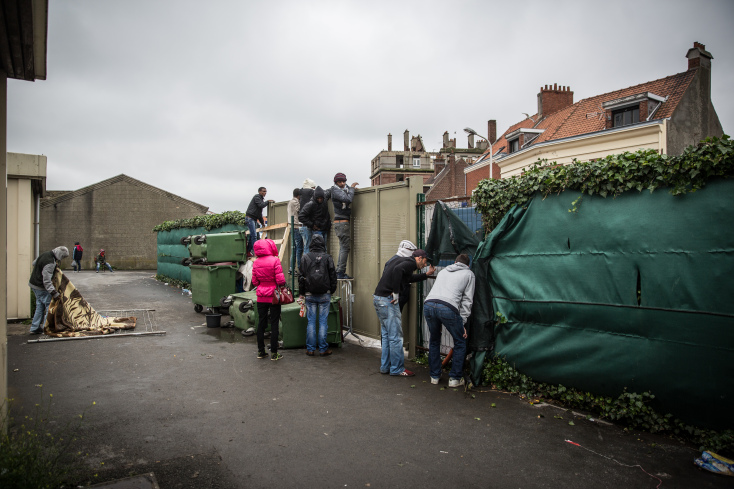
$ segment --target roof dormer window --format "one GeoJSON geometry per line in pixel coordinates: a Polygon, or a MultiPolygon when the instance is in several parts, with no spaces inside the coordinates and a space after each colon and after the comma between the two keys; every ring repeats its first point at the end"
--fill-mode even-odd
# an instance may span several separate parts
{"type": "Polygon", "coordinates": [[[612,128],[621,127],[649,120],[653,117],[656,111],[667,99],[649,92],[644,92],[637,94],[608,101],[602,103],[602,108],[605,109],[607,116],[607,128],[612,128]]]}

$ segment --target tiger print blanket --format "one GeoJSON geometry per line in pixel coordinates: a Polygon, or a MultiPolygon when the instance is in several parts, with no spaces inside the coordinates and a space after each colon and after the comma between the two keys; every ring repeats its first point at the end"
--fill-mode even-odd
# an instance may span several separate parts
{"type": "Polygon", "coordinates": [[[119,329],[134,329],[136,325],[136,317],[106,317],[98,314],[87,302],[80,293],[58,267],[52,279],[54,285],[60,293],[59,297],[52,300],[49,306],[44,330],[45,334],[55,337],[72,337],[110,334],[119,329]]]}

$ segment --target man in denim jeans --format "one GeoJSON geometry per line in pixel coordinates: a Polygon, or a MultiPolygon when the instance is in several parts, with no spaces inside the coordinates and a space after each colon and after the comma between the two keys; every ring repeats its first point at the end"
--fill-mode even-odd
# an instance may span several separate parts
{"type": "Polygon", "coordinates": [[[453,339],[454,344],[453,349],[452,366],[449,376],[449,387],[458,387],[464,384],[463,371],[463,366],[466,354],[466,331],[464,326],[471,312],[475,287],[475,276],[469,268],[470,258],[465,254],[459,254],[456,259],[454,264],[448,266],[439,273],[433,286],[424,303],[424,314],[430,333],[428,362],[432,384],[438,384],[441,376],[441,364],[440,353],[442,326],[446,328],[453,339]]]}
{"type": "Polygon", "coordinates": [[[69,256],[68,248],[61,246],[50,251],[42,253],[32,262],[33,268],[29,281],[29,285],[36,298],[36,307],[30,330],[30,334],[43,334],[45,323],[48,308],[52,298],[56,298],[60,295],[52,281],[55,272],[59,262],[63,259],[69,256]]]}
{"type": "MultiPolygon", "coordinates": [[[[410,283],[411,276],[415,270],[424,268],[428,263],[427,253],[421,249],[417,249],[408,257],[402,257],[392,258],[386,266],[375,290],[373,298],[375,309],[381,325],[381,343],[382,351],[380,373],[394,376],[411,377],[416,375],[404,367],[402,320],[399,302],[400,291],[404,284],[410,283]]],[[[434,271],[432,266],[427,275],[431,275],[434,271]]]]}
{"type": "Polygon", "coordinates": [[[253,256],[253,249],[254,243],[257,239],[256,221],[260,223],[264,227],[264,219],[262,213],[263,208],[267,207],[268,203],[275,202],[272,200],[263,200],[267,192],[266,187],[260,187],[257,194],[255,194],[251,200],[246,211],[246,217],[245,221],[249,231],[249,237],[247,245],[247,256],[249,257],[253,256]]]}
{"type": "Polygon", "coordinates": [[[332,257],[325,250],[325,240],[321,234],[314,234],[311,243],[311,250],[302,257],[299,279],[299,300],[303,301],[305,295],[305,303],[307,307],[307,329],[306,352],[308,356],[314,356],[318,346],[320,356],[327,356],[332,354],[327,342],[327,323],[332,294],[336,291],[337,285],[336,272],[332,257]],[[316,321],[318,317],[318,344],[316,338],[316,321]]]}
{"type": "Polygon", "coordinates": [[[348,257],[350,250],[351,238],[350,227],[351,207],[356,187],[359,183],[352,183],[350,187],[346,183],[347,179],[345,173],[337,173],[334,178],[335,185],[331,187],[330,192],[334,213],[334,230],[339,241],[340,249],[336,270],[338,279],[352,279],[352,277],[346,274],[346,269],[348,257]]]}

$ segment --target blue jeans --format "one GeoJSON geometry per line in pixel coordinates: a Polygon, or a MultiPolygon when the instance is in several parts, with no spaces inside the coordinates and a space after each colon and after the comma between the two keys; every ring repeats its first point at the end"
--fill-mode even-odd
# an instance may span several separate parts
{"type": "Polygon", "coordinates": [[[254,243],[257,239],[256,222],[257,221],[249,217],[245,217],[245,222],[247,226],[249,231],[249,235],[247,245],[247,252],[252,253],[253,251],[254,243]]]}
{"type": "Polygon", "coordinates": [[[72,267],[76,272],[81,271],[81,265],[80,260],[73,260],[72,263],[72,267]]]}
{"type": "Polygon", "coordinates": [[[375,309],[381,325],[381,344],[382,350],[380,372],[392,375],[400,375],[405,369],[404,364],[403,341],[403,336],[400,310],[398,304],[394,304],[390,302],[391,298],[373,295],[375,309]]]}
{"type": "Polygon", "coordinates": [[[328,349],[327,336],[327,331],[328,327],[327,323],[331,298],[331,293],[314,295],[305,295],[305,302],[307,309],[307,332],[306,347],[308,351],[315,351],[317,347],[316,340],[316,320],[318,316],[318,348],[320,352],[324,352],[328,349]]]}
{"type": "Polygon", "coordinates": [[[304,245],[302,235],[299,228],[294,228],[293,239],[295,246],[295,253],[291,255],[290,265],[290,269],[294,271],[294,263],[296,263],[299,270],[301,265],[301,258],[304,251],[304,245]]]}
{"type": "Polygon", "coordinates": [[[310,245],[312,234],[312,230],[305,226],[302,226],[300,230],[303,246],[303,254],[310,252],[310,245]]]}
{"type": "Polygon", "coordinates": [[[454,342],[452,366],[449,377],[457,380],[463,378],[463,366],[466,355],[466,341],[464,337],[464,325],[462,316],[444,304],[427,301],[424,305],[424,314],[430,333],[428,360],[431,378],[439,378],[441,374],[441,360],[440,353],[442,324],[452,336],[454,342]]]}
{"type": "Polygon", "coordinates": [[[36,300],[36,307],[32,322],[30,331],[34,332],[38,331],[42,332],[44,328],[46,316],[48,311],[48,307],[51,301],[52,295],[48,291],[35,289],[31,288],[32,292],[35,294],[36,300]]]}
{"type": "MultiPolygon", "coordinates": [[[[111,265],[109,263],[105,262],[103,265],[107,267],[109,270],[109,271],[113,272],[111,265]]],[[[96,271],[99,271],[100,266],[100,262],[97,262],[96,269],[96,271]]]]}

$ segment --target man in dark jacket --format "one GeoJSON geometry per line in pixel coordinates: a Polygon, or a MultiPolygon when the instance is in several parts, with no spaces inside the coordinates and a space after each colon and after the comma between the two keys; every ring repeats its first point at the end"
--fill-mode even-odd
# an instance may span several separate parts
{"type": "Polygon", "coordinates": [[[346,274],[346,269],[348,257],[350,251],[351,237],[350,229],[351,207],[356,187],[358,183],[354,182],[349,187],[346,183],[347,179],[345,173],[337,173],[334,178],[335,185],[331,187],[330,194],[333,205],[334,215],[334,230],[339,241],[340,249],[337,266],[337,277],[340,279],[350,279],[353,278],[346,274]]]}
{"type": "Polygon", "coordinates": [[[48,307],[53,297],[56,298],[60,295],[52,283],[53,276],[59,261],[69,256],[68,248],[61,246],[51,251],[43,252],[33,263],[33,267],[30,279],[28,283],[36,298],[36,307],[30,330],[30,334],[39,334],[43,333],[48,307]]]}
{"type": "MultiPolygon", "coordinates": [[[[414,271],[425,267],[428,263],[427,253],[419,248],[409,257],[400,257],[392,258],[386,265],[373,297],[375,309],[381,325],[381,341],[382,351],[380,373],[396,376],[412,377],[414,373],[404,368],[403,338],[401,310],[399,304],[400,291],[405,287],[409,287],[414,271]]],[[[432,275],[435,269],[432,265],[425,277],[432,275]]]]}
{"type": "Polygon", "coordinates": [[[262,213],[263,208],[267,207],[268,203],[275,202],[272,200],[264,200],[267,191],[265,187],[260,187],[257,194],[254,195],[250,202],[246,211],[246,217],[245,221],[249,231],[249,236],[247,246],[247,252],[248,256],[252,256],[254,243],[257,239],[256,222],[259,222],[263,226],[265,225],[262,213]]]}
{"type": "Polygon", "coordinates": [[[83,252],[83,248],[81,246],[79,242],[75,242],[72,255],[72,268],[77,272],[81,272],[81,261],[83,252]]]}
{"type": "MultiPolygon", "coordinates": [[[[328,232],[331,227],[331,220],[324,190],[318,185],[314,191],[313,199],[300,209],[299,214],[299,222],[310,230],[312,235],[319,234],[324,238],[324,243],[326,243],[328,238],[328,232]]],[[[304,241],[304,254],[310,252],[310,246],[304,241]]]]}
{"type": "Polygon", "coordinates": [[[312,239],[311,250],[303,255],[299,278],[299,301],[305,300],[307,310],[307,329],[306,352],[308,356],[314,356],[317,345],[321,356],[327,356],[332,354],[327,342],[327,323],[332,294],[337,290],[337,278],[333,258],[325,251],[325,242],[323,236],[319,234],[315,234],[312,239]],[[316,318],[319,322],[318,345],[316,339],[316,318]]]}

